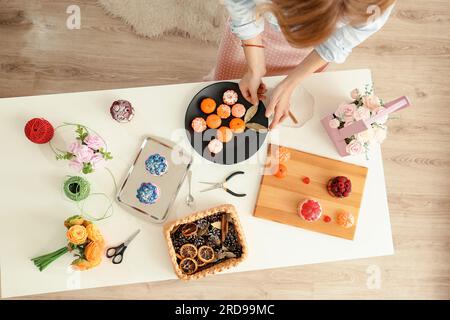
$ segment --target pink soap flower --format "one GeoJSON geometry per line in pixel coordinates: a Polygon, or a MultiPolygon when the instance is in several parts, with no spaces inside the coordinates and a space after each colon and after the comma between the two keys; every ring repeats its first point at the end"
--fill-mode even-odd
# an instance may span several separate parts
{"type": "Polygon", "coordinates": [[[102,148],[105,148],[105,144],[103,140],[99,136],[95,135],[89,135],[84,139],[84,143],[90,148],[94,150],[98,150],[102,148]]]}
{"type": "Polygon", "coordinates": [[[350,121],[353,120],[354,114],[354,113],[356,110],[356,106],[353,104],[341,104],[336,111],[335,114],[338,118],[343,119],[346,121],[350,121]]]}
{"type": "Polygon", "coordinates": [[[73,158],[69,163],[69,167],[76,171],[77,172],[81,172],[81,171],[83,168],[83,163],[78,160],[77,158],[73,158]]]}
{"type": "Polygon", "coordinates": [[[98,153],[97,153],[92,157],[90,162],[94,170],[104,167],[105,163],[105,159],[104,159],[102,154],[98,153]]]}
{"type": "Polygon", "coordinates": [[[377,96],[371,95],[367,96],[364,96],[362,102],[363,100],[363,105],[370,110],[372,110],[372,111],[380,107],[381,105],[380,100],[377,96]]]}
{"type": "Polygon", "coordinates": [[[90,162],[92,158],[94,155],[94,151],[87,146],[85,145],[81,145],[81,147],[74,153],[79,162],[87,163],[90,162]]]}
{"type": "Polygon", "coordinates": [[[356,140],[353,140],[347,145],[346,150],[350,155],[358,155],[363,153],[364,151],[364,147],[362,143],[355,139],[356,140]]]}
{"type": "Polygon", "coordinates": [[[81,149],[82,145],[78,140],[74,142],[69,146],[69,152],[73,154],[76,154],[81,149]]]}

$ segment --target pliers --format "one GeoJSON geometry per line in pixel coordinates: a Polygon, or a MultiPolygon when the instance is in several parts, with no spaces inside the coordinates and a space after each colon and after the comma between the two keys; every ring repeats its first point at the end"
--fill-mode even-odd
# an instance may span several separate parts
{"type": "Polygon", "coordinates": [[[236,171],[229,175],[224,181],[220,183],[204,182],[200,182],[200,183],[213,185],[212,186],[200,192],[204,192],[216,189],[223,189],[228,193],[236,197],[245,197],[246,195],[247,194],[237,193],[233,192],[233,191],[229,189],[228,190],[227,183],[232,178],[237,175],[244,174],[244,172],[242,171],[236,171]]]}

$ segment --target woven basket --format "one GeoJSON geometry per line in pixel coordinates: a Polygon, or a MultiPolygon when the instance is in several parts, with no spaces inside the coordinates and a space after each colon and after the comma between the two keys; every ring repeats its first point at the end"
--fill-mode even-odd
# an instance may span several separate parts
{"type": "Polygon", "coordinates": [[[234,206],[229,204],[218,206],[213,208],[195,213],[187,217],[168,223],[164,228],[164,233],[168,246],[170,258],[175,272],[180,279],[185,280],[191,280],[214,274],[230,268],[236,266],[246,258],[247,254],[247,247],[240,222],[234,206]],[[172,242],[171,235],[172,230],[179,225],[193,222],[221,212],[225,212],[228,213],[234,226],[240,243],[242,247],[242,255],[237,258],[230,258],[190,275],[183,273],[177,262],[176,252],[172,242]]]}

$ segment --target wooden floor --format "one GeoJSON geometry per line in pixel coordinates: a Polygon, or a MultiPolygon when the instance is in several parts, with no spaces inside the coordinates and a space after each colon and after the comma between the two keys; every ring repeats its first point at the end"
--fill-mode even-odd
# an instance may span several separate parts
{"type": "MultiPolygon", "coordinates": [[[[407,94],[413,102],[414,107],[400,114],[400,119],[391,121],[389,138],[383,146],[383,151],[393,234],[396,252],[393,256],[255,272],[215,276],[190,283],[172,281],[79,291],[29,297],[33,299],[96,299],[101,298],[124,299],[181,299],[226,298],[249,299],[339,299],[375,298],[380,299],[405,298],[450,299],[450,40],[450,2],[446,0],[403,0],[398,2],[395,13],[384,29],[356,49],[344,65],[332,66],[331,70],[358,68],[372,68],[377,94],[388,99],[407,94]],[[374,264],[381,270],[381,289],[368,289],[366,269],[374,264]]],[[[70,31],[65,27],[66,9],[72,2],[61,0],[0,0],[0,97],[6,97],[199,81],[214,66],[216,46],[174,37],[158,40],[139,38],[119,20],[106,16],[93,0],[72,1],[80,5],[82,14],[82,30],[70,31]]]]}

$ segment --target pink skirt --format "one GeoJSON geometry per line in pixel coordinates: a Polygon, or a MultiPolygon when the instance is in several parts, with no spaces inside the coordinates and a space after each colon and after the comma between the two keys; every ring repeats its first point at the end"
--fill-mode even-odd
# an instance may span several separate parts
{"type": "MultiPolygon", "coordinates": [[[[270,24],[266,22],[264,32],[262,33],[263,43],[265,47],[266,70],[267,70],[266,76],[285,75],[303,61],[311,52],[314,48],[303,48],[301,49],[292,47],[285,39],[282,33],[276,30],[270,24]]],[[[220,80],[241,79],[247,70],[247,66],[243,49],[241,45],[241,40],[231,32],[230,21],[228,21],[218,50],[218,54],[216,66],[204,80],[210,81],[213,80],[220,80]]]]}

